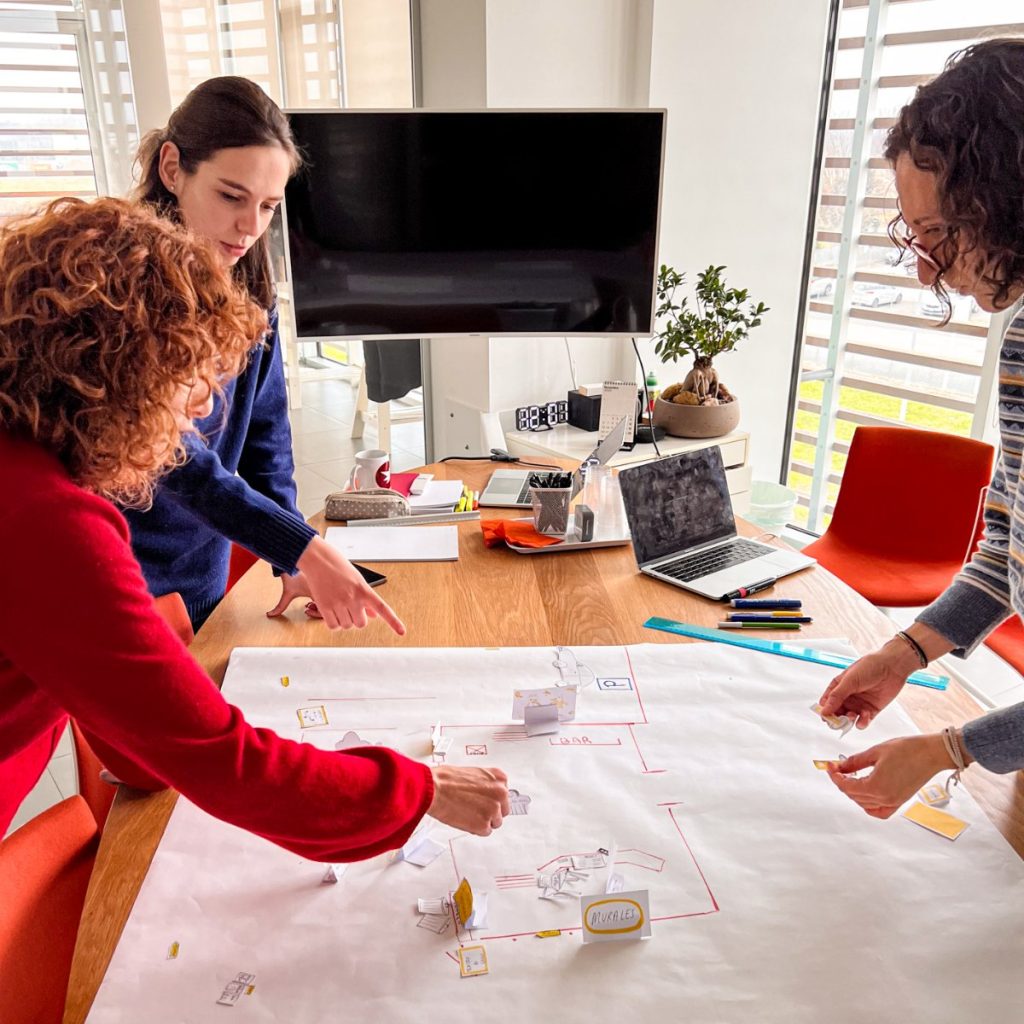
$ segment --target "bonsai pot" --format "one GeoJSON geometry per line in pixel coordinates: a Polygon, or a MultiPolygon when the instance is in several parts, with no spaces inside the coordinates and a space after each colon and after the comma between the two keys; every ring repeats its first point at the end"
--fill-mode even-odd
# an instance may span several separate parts
{"type": "Polygon", "coordinates": [[[663,401],[660,397],[655,400],[654,424],[665,429],[669,434],[679,437],[699,438],[718,437],[729,433],[737,427],[740,417],[739,404],[736,398],[726,404],[701,406],[693,405],[681,405],[668,401],[663,401]]]}

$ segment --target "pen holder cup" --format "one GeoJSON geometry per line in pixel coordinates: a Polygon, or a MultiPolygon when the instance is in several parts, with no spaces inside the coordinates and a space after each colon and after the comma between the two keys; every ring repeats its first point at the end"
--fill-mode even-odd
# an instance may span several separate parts
{"type": "Polygon", "coordinates": [[[535,527],[538,533],[551,536],[565,536],[569,527],[569,512],[572,493],[572,474],[557,474],[554,479],[542,485],[539,480],[536,486],[532,476],[529,491],[535,527]]]}

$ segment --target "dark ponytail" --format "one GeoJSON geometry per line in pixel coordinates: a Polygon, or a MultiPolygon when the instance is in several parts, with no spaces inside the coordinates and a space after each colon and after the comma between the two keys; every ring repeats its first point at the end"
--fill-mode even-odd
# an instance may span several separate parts
{"type": "MultiPolygon", "coordinates": [[[[259,86],[243,77],[224,76],[208,80],[194,88],[172,114],[165,129],[150,131],[142,139],[136,158],[138,184],[134,192],[136,199],[151,205],[170,219],[180,221],[176,197],[164,186],[159,173],[159,155],[164,142],[172,142],[178,148],[180,165],[186,173],[193,174],[199,165],[224,149],[254,146],[280,146],[290,158],[292,174],[301,166],[301,157],[295,145],[287,118],[259,86]]],[[[235,278],[246,287],[251,297],[267,309],[275,301],[267,238],[265,233],[236,264],[233,270],[235,278]]]]}

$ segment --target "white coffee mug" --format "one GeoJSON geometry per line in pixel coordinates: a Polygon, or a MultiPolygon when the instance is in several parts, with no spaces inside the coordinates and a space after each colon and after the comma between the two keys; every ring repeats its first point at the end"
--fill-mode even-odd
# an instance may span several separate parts
{"type": "Polygon", "coordinates": [[[355,456],[355,465],[351,472],[347,486],[349,490],[360,490],[372,488],[389,488],[391,483],[390,464],[390,457],[387,451],[376,449],[371,449],[357,452],[355,456]]]}

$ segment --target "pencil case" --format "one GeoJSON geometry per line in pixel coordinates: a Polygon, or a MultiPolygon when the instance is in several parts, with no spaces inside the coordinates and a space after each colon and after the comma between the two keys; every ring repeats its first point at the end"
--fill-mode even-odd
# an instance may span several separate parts
{"type": "Polygon", "coordinates": [[[325,518],[332,520],[348,521],[377,518],[399,518],[411,514],[410,506],[406,497],[394,490],[383,488],[373,488],[364,490],[335,492],[328,495],[325,504],[325,518]]]}

